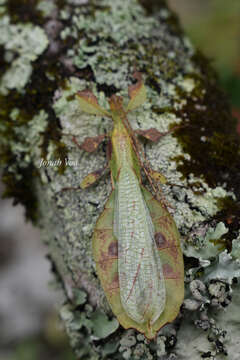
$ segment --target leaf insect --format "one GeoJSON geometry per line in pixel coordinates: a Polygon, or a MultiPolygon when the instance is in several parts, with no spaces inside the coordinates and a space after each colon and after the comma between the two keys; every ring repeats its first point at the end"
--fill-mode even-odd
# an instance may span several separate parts
{"type": "MultiPolygon", "coordinates": [[[[146,101],[146,90],[140,73],[136,72],[132,75],[137,79],[136,84],[129,86],[128,92],[130,100],[125,108],[122,97],[114,95],[109,99],[110,111],[103,109],[92,92],[88,90],[80,91],[77,95],[82,111],[92,114],[110,117],[113,122],[113,127],[108,144],[108,164],[111,173],[112,191],[105,205],[104,210],[98,219],[93,233],[92,248],[98,276],[112,310],[122,326],[126,329],[133,328],[143,333],[149,339],[154,339],[159,329],[176,318],[183,300],[184,292],[184,270],[179,233],[172,217],[169,213],[163,200],[158,200],[143,186],[141,176],[141,168],[145,171],[148,179],[155,190],[156,179],[161,181],[163,176],[150,168],[142,159],[143,155],[135,133],[140,135],[152,141],[158,141],[161,134],[155,129],[133,131],[127,118],[127,113],[134,110],[146,101]]],[[[81,146],[85,151],[93,152],[104,139],[104,134],[91,138],[87,137],[81,146]]],[[[81,187],[86,188],[98,180],[101,174],[101,170],[90,174],[83,180],[81,187]]]]}

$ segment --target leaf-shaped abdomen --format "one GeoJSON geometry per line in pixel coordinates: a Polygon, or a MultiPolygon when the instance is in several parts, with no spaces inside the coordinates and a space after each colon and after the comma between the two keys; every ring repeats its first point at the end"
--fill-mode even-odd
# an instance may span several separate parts
{"type": "Polygon", "coordinates": [[[122,305],[128,316],[138,323],[148,322],[152,325],[157,320],[164,309],[165,305],[165,282],[159,253],[154,238],[154,227],[149,210],[146,204],[137,178],[134,171],[128,164],[124,164],[121,169],[116,187],[114,211],[114,234],[118,241],[118,267],[120,294],[122,305]]]}

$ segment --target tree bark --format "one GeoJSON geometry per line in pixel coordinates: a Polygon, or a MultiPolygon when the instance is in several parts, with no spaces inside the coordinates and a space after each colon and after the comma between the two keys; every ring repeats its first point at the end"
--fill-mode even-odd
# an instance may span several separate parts
{"type": "Polygon", "coordinates": [[[239,220],[239,141],[227,102],[217,83],[216,75],[207,61],[193,46],[182,30],[177,19],[166,6],[165,1],[109,0],[32,1],[26,6],[24,1],[18,1],[16,7],[12,0],[0,3],[2,16],[0,20],[1,80],[0,88],[2,116],[1,131],[1,157],[4,170],[3,178],[7,186],[6,194],[25,204],[27,217],[42,228],[57,282],[61,284],[66,297],[66,302],[60,312],[72,345],[79,359],[183,359],[220,358],[227,351],[235,359],[238,328],[234,320],[239,289],[232,279],[239,277],[239,220]],[[148,102],[128,117],[133,128],[147,129],[152,127],[164,132],[176,126],[182,125],[155,144],[144,143],[146,155],[152,167],[166,176],[168,184],[162,187],[181,235],[186,267],[186,300],[181,312],[175,322],[163,328],[155,340],[150,342],[133,330],[125,330],[119,326],[111,311],[97,277],[91,249],[91,238],[95,224],[111,191],[110,176],[105,176],[94,186],[86,190],[62,190],[77,187],[87,174],[106,165],[105,144],[101,145],[97,152],[89,154],[78,148],[72,140],[72,133],[80,144],[86,136],[94,136],[111,131],[111,121],[98,116],[94,117],[81,112],[75,95],[77,91],[91,87],[101,105],[106,107],[108,97],[116,93],[127,99],[127,88],[132,82],[134,68],[142,72],[148,93],[148,102]],[[224,316],[222,309],[229,305],[224,316]],[[233,303],[230,295],[233,289],[233,303]]]}

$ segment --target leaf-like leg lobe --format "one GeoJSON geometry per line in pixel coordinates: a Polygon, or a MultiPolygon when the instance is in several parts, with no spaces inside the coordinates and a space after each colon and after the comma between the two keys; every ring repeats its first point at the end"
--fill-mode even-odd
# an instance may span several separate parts
{"type": "Polygon", "coordinates": [[[106,136],[104,133],[103,135],[99,135],[94,137],[86,137],[84,141],[79,147],[87,152],[91,152],[90,153],[95,151],[101,143],[102,143],[106,136]]]}

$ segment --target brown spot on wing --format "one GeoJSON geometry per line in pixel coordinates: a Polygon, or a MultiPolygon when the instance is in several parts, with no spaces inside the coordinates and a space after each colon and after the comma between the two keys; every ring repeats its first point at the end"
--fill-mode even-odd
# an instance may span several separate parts
{"type": "Polygon", "coordinates": [[[164,277],[166,280],[171,279],[177,280],[176,281],[177,284],[180,278],[179,273],[174,271],[172,267],[168,264],[164,264],[163,267],[163,271],[164,277]]]}
{"type": "Polygon", "coordinates": [[[169,252],[174,259],[176,262],[179,254],[178,247],[179,246],[176,246],[174,237],[170,235],[168,238],[160,232],[159,232],[155,234],[155,239],[158,250],[169,249],[169,252]]]}
{"type": "Polygon", "coordinates": [[[159,232],[155,234],[155,241],[158,249],[166,248],[167,246],[167,240],[165,236],[160,232],[159,232]]]}
{"type": "Polygon", "coordinates": [[[108,254],[111,256],[117,257],[118,255],[118,242],[116,241],[112,241],[109,245],[108,250],[108,254]]]}
{"type": "MultiPolygon", "coordinates": [[[[160,228],[164,229],[164,231],[165,235],[164,235],[160,232],[156,233],[155,237],[157,234],[161,234],[165,237],[165,241],[163,245],[163,238],[161,243],[161,240],[160,235],[158,235],[160,242],[161,247],[158,247],[159,250],[164,249],[169,249],[169,252],[174,259],[176,261],[177,261],[179,254],[179,250],[178,242],[176,238],[176,235],[172,228],[174,226],[174,222],[170,215],[166,215],[168,216],[163,216],[159,218],[156,222],[160,225],[160,228]]],[[[157,244],[157,239],[156,242],[157,244]]]]}
{"type": "Polygon", "coordinates": [[[167,278],[171,275],[173,274],[173,269],[169,264],[165,264],[164,263],[163,268],[164,277],[167,278]]]}
{"type": "MultiPolygon", "coordinates": [[[[112,268],[117,266],[115,265],[118,259],[117,257],[110,257],[103,251],[101,251],[100,258],[98,261],[96,261],[97,266],[101,269],[103,275],[104,272],[106,276],[110,279],[113,273],[115,273],[115,269],[112,268]]],[[[116,271],[117,273],[117,270],[116,271]]]]}

